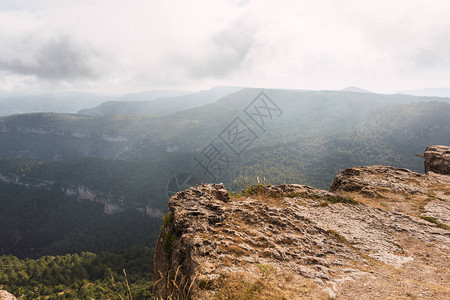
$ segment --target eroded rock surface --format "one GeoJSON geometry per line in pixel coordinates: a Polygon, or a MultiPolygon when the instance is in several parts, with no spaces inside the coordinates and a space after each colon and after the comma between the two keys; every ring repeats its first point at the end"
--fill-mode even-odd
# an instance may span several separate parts
{"type": "Polygon", "coordinates": [[[170,212],[158,242],[155,258],[155,294],[162,299],[177,295],[188,296],[193,299],[214,299],[225,293],[233,286],[260,285],[266,287],[261,292],[267,300],[277,295],[287,299],[326,298],[333,296],[364,298],[403,296],[409,292],[428,299],[438,298],[450,292],[446,284],[450,279],[449,263],[450,235],[447,230],[416,216],[380,209],[364,204],[333,203],[328,200],[329,192],[319,190],[315,193],[303,194],[304,189],[291,185],[267,188],[268,196],[272,190],[288,190],[292,191],[279,196],[229,197],[222,185],[205,185],[176,194],[170,201],[170,212]],[[265,267],[269,270],[267,275],[262,272],[265,267]],[[360,286],[361,282],[367,286],[360,286]]]}

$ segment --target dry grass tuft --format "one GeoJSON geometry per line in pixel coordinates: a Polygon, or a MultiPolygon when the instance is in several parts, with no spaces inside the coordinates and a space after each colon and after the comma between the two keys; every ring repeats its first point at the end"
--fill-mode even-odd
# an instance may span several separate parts
{"type": "Polygon", "coordinates": [[[256,272],[240,273],[234,273],[223,275],[218,281],[219,288],[215,295],[212,299],[217,300],[234,300],[238,299],[253,300],[266,300],[309,299],[326,299],[325,294],[318,289],[316,284],[310,280],[298,275],[295,272],[281,273],[275,270],[273,266],[269,264],[256,264],[257,269],[256,272]]]}
{"type": "MultiPolygon", "coordinates": [[[[168,295],[167,294],[166,300],[185,300],[190,299],[191,291],[198,275],[197,273],[191,280],[181,273],[181,266],[178,266],[175,271],[169,270],[167,277],[159,271],[160,279],[154,283],[155,287],[158,284],[162,284],[164,285],[168,295]]],[[[162,300],[162,298],[158,299],[156,300],[162,300]]]]}

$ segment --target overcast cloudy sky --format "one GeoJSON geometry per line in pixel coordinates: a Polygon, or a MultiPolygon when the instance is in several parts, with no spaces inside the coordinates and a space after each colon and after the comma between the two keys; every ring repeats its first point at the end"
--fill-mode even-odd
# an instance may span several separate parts
{"type": "Polygon", "coordinates": [[[174,88],[188,90],[203,89],[218,85],[311,89],[340,89],[351,84],[379,92],[386,92],[417,88],[450,86],[450,1],[382,0],[373,1],[341,0],[330,1],[234,0],[177,1],[53,0],[0,0],[0,90],[15,91],[60,91],[71,90],[106,93],[120,93],[144,90],[174,88]]]}

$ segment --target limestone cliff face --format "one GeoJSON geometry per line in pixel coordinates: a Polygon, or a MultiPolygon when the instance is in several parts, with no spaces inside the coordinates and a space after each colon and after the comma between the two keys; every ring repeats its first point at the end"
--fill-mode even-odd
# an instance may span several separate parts
{"type": "Polygon", "coordinates": [[[178,193],[170,199],[169,208],[156,248],[154,262],[154,291],[157,299],[328,299],[332,297],[347,299],[405,298],[446,299],[450,293],[450,231],[450,176],[430,171],[424,174],[386,166],[371,166],[348,169],[338,174],[329,192],[302,185],[259,186],[248,190],[245,197],[230,195],[221,184],[207,184],[178,193]]]}
{"type": "MultiPolygon", "coordinates": [[[[80,200],[88,200],[92,202],[100,203],[103,205],[105,214],[113,214],[120,213],[128,209],[133,209],[143,213],[153,218],[160,218],[162,215],[161,209],[154,208],[130,201],[120,196],[114,196],[107,193],[92,189],[82,185],[73,185],[65,184],[61,187],[61,191],[68,196],[80,200]]],[[[19,174],[0,174],[0,182],[8,183],[22,186],[27,188],[47,190],[51,190],[56,182],[53,181],[43,180],[24,176],[19,174]]]]}

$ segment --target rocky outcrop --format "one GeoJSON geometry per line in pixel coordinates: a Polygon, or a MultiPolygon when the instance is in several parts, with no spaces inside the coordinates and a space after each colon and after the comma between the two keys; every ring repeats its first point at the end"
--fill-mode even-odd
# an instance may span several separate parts
{"type": "Polygon", "coordinates": [[[157,299],[327,299],[331,298],[354,299],[403,298],[444,299],[449,295],[450,269],[450,236],[448,218],[450,207],[450,176],[432,173],[424,174],[386,166],[349,168],[337,176],[329,192],[302,185],[258,186],[246,191],[245,196],[229,194],[221,184],[206,184],[180,192],[172,197],[155,250],[154,267],[154,292],[157,299]]]}
{"type": "Polygon", "coordinates": [[[434,145],[436,146],[431,146],[426,148],[424,155],[425,163],[424,161],[425,167],[425,172],[432,172],[446,175],[450,175],[450,146],[434,145]]]}
{"type": "Polygon", "coordinates": [[[17,298],[15,296],[8,292],[3,290],[0,290],[0,300],[17,300],[17,298]]]}
{"type": "Polygon", "coordinates": [[[375,165],[373,166],[366,166],[347,169],[339,173],[331,184],[330,191],[334,192],[338,191],[353,192],[359,192],[374,197],[379,196],[379,191],[386,189],[394,191],[414,194],[424,191],[421,185],[417,184],[419,181],[423,181],[427,176],[407,169],[403,169],[380,165],[375,165]]]}

